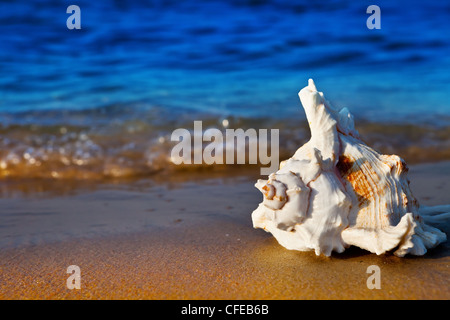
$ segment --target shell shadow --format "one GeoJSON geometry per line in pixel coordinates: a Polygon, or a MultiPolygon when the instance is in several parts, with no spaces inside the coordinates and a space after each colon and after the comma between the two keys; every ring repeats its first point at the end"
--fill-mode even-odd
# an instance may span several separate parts
{"type": "Polygon", "coordinates": [[[352,259],[365,256],[369,256],[373,254],[372,253],[368,251],[355,246],[350,246],[350,247],[345,250],[345,251],[341,253],[333,252],[330,256],[334,259],[338,259],[343,260],[352,259]]]}
{"type": "MultiPolygon", "coordinates": [[[[446,242],[441,244],[434,248],[430,249],[422,256],[417,256],[408,254],[401,258],[402,259],[414,260],[421,259],[441,259],[450,256],[450,244],[448,240],[446,242]]],[[[367,257],[371,256],[376,257],[377,255],[368,251],[355,246],[352,246],[348,248],[342,253],[333,252],[331,256],[332,258],[340,260],[345,260],[357,258],[362,257],[367,257]]],[[[385,257],[387,258],[392,257],[396,257],[393,253],[395,249],[379,256],[378,257],[385,257]]]]}

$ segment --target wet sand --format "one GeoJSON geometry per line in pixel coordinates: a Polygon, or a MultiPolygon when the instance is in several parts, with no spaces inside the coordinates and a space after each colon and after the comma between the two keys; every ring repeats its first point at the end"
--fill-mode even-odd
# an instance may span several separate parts
{"type": "MultiPolygon", "coordinates": [[[[2,221],[0,232],[0,299],[450,299],[450,246],[448,242],[428,252],[425,256],[400,258],[393,255],[377,255],[352,247],[342,254],[334,254],[330,257],[317,256],[312,252],[297,252],[283,249],[269,233],[252,228],[250,214],[260,201],[260,194],[253,186],[253,180],[245,178],[227,180],[213,180],[200,183],[185,183],[180,186],[147,186],[132,190],[119,188],[103,189],[41,199],[16,197],[0,200],[2,221]],[[81,270],[81,290],[69,290],[66,286],[68,265],[78,265],[81,270]],[[381,273],[381,289],[368,289],[366,282],[370,275],[366,271],[371,264],[379,266],[381,273]]],[[[450,162],[412,166],[409,175],[414,193],[422,205],[450,204],[450,162]]],[[[450,222],[436,226],[450,235],[450,222]]]]}

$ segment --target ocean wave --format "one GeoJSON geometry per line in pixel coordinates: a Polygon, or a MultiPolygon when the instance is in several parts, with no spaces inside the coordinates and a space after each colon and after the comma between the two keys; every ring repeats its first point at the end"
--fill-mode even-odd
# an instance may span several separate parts
{"type": "MultiPolygon", "coordinates": [[[[231,171],[246,171],[250,168],[255,170],[261,167],[262,163],[241,165],[195,164],[174,165],[170,152],[177,142],[171,141],[171,133],[178,128],[184,128],[193,133],[193,120],[203,120],[203,131],[209,128],[218,128],[225,137],[226,129],[279,129],[279,161],[289,157],[309,139],[309,131],[306,120],[259,118],[202,116],[193,114],[189,117],[162,115],[154,110],[138,115],[114,118],[114,111],[103,113],[97,110],[86,112],[74,112],[66,117],[72,121],[52,119],[47,113],[47,123],[35,118],[31,121],[23,119],[0,125],[0,179],[45,178],[43,179],[98,180],[137,177],[141,178],[183,172],[195,173],[195,176],[208,175],[213,171],[227,175],[231,171]]],[[[360,121],[357,128],[366,143],[385,154],[398,154],[409,163],[430,162],[450,159],[450,126],[438,127],[424,124],[380,123],[365,121],[360,121]]],[[[249,140],[244,144],[234,146],[234,155],[249,153],[249,140]]],[[[210,142],[203,142],[202,148],[206,147],[210,142]]]]}

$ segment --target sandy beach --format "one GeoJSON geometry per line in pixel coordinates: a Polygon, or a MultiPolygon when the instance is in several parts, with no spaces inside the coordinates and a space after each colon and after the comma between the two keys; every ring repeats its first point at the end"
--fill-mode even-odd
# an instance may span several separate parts
{"type": "MultiPolygon", "coordinates": [[[[199,182],[186,182],[164,185],[136,183],[134,188],[103,186],[93,190],[81,190],[62,195],[32,196],[13,196],[0,200],[2,221],[0,242],[2,249],[0,253],[0,299],[287,299],[450,299],[450,246],[447,242],[419,257],[409,256],[402,258],[391,255],[376,255],[353,247],[341,254],[334,254],[330,257],[317,256],[312,252],[294,252],[282,248],[269,233],[252,228],[250,215],[260,200],[260,194],[253,186],[253,177],[232,177],[225,179],[212,179],[199,182]],[[78,265],[81,271],[81,289],[69,290],[66,286],[69,265],[78,265]],[[379,266],[381,273],[381,289],[368,289],[366,282],[369,276],[366,269],[372,265],[379,266]]],[[[409,175],[412,188],[421,205],[436,205],[448,203],[450,167],[449,162],[411,166],[409,175]]],[[[450,223],[435,225],[450,235],[450,223]]]]}

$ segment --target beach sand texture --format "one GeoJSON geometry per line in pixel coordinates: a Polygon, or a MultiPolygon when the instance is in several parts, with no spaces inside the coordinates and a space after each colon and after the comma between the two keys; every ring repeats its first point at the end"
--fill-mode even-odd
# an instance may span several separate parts
{"type": "MultiPolygon", "coordinates": [[[[0,200],[2,223],[0,231],[0,299],[450,299],[450,245],[446,242],[421,257],[410,256],[399,258],[393,255],[378,256],[357,248],[351,248],[342,254],[334,254],[330,257],[317,256],[312,252],[298,252],[286,250],[269,234],[252,228],[250,215],[260,201],[259,191],[253,187],[254,179],[242,177],[181,184],[182,188],[165,185],[142,187],[131,190],[116,188],[83,191],[40,199],[16,196],[0,200]],[[81,268],[81,290],[68,290],[66,268],[75,264],[81,268]],[[367,267],[377,265],[380,269],[381,289],[369,289],[367,267]]],[[[450,191],[450,162],[412,166],[409,175],[414,193],[422,205],[436,205],[448,203],[450,191]]],[[[450,235],[450,221],[436,226],[450,235]]]]}

